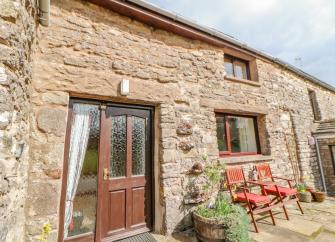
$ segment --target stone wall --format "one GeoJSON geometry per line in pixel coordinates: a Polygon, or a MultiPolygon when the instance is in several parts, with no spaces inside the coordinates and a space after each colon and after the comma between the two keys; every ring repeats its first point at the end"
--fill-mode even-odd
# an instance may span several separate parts
{"type": "Polygon", "coordinates": [[[65,133],[69,97],[78,97],[150,105],[156,107],[156,122],[158,129],[156,136],[157,153],[155,163],[158,167],[155,175],[158,181],[155,185],[157,192],[156,204],[162,208],[158,223],[163,224],[155,230],[164,233],[171,233],[191,225],[189,213],[193,206],[185,204],[185,198],[188,194],[188,184],[192,178],[187,173],[194,163],[200,160],[203,155],[207,154],[210,160],[217,160],[234,165],[234,159],[219,158],[216,136],[215,110],[228,110],[242,113],[251,112],[258,116],[261,147],[263,155],[240,159],[238,164],[243,164],[250,168],[255,163],[265,159],[269,161],[276,175],[293,176],[292,161],[300,167],[301,175],[310,185],[319,186],[320,181],[314,148],[307,143],[314,125],[313,114],[309,100],[308,88],[316,91],[323,119],[331,118],[334,110],[335,94],[308,81],[272,63],[260,59],[256,61],[260,85],[250,85],[225,79],[224,60],[224,50],[196,41],[189,40],[161,30],[156,29],[94,5],[78,1],[60,0],[52,2],[50,27],[38,29],[38,46],[33,58],[33,78],[30,151],[30,168],[27,211],[27,238],[32,240],[38,236],[40,228],[44,222],[50,221],[53,229],[52,240],[56,239],[58,228],[58,215],[60,200],[65,133]],[[130,94],[126,97],[119,95],[119,84],[122,79],[130,79],[130,94]],[[186,123],[191,132],[184,134],[177,130],[186,123]]]}
{"type": "Polygon", "coordinates": [[[0,110],[0,222],[0,241],[24,241],[25,219],[24,213],[27,182],[29,129],[30,96],[31,72],[31,62],[32,46],[35,34],[35,1],[29,0],[0,0],[0,110]]]}

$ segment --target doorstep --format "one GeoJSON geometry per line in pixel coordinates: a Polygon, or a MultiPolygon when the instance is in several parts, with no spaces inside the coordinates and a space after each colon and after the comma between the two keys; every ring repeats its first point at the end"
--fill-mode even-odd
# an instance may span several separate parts
{"type": "Polygon", "coordinates": [[[173,233],[172,235],[168,236],[166,236],[158,234],[153,234],[152,232],[152,236],[159,242],[198,242],[195,233],[193,229],[191,229],[181,232],[173,233]]]}

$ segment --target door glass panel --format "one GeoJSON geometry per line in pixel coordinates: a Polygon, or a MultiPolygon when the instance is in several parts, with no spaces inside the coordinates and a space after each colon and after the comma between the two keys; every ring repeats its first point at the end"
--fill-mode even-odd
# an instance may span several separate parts
{"type": "Polygon", "coordinates": [[[80,175],[79,181],[75,197],[73,201],[73,209],[72,216],[70,224],[68,228],[68,237],[75,236],[85,233],[95,231],[96,213],[97,187],[97,178],[98,156],[99,137],[100,129],[100,112],[98,106],[92,105],[86,105],[91,106],[89,111],[90,121],[90,128],[88,142],[82,169],[80,175]]]}
{"type": "Polygon", "coordinates": [[[145,119],[143,118],[136,117],[132,117],[132,174],[135,175],[144,175],[145,171],[145,149],[146,151],[145,142],[145,134],[146,136],[145,127],[145,119]]]}
{"type": "Polygon", "coordinates": [[[230,139],[232,152],[257,152],[257,147],[255,131],[254,120],[253,118],[245,117],[239,117],[229,116],[228,119],[230,131],[230,139]]]}
{"type": "Polygon", "coordinates": [[[127,140],[126,133],[126,116],[113,116],[115,117],[111,117],[111,146],[110,151],[111,149],[110,162],[110,176],[113,177],[121,177],[126,175],[126,146],[127,140]]]}

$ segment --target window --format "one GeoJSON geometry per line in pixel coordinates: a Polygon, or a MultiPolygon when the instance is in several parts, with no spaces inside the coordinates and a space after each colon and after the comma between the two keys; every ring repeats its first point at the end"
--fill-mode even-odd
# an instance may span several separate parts
{"type": "Polygon", "coordinates": [[[217,129],[218,149],[219,147],[220,156],[231,155],[250,155],[259,153],[259,146],[257,130],[257,122],[255,117],[247,116],[241,116],[226,114],[216,114],[217,129]]]}
{"type": "Polygon", "coordinates": [[[331,145],[330,148],[332,161],[334,176],[335,174],[335,145],[331,145]]]}
{"type": "Polygon", "coordinates": [[[243,60],[232,56],[226,55],[225,54],[224,63],[225,70],[226,72],[228,77],[232,77],[240,79],[245,79],[250,80],[250,76],[249,65],[248,61],[243,60]]]}
{"type": "Polygon", "coordinates": [[[319,121],[321,120],[321,115],[319,107],[317,100],[315,91],[311,90],[308,90],[309,98],[310,98],[310,102],[312,107],[314,118],[314,120],[319,121]]]}
{"type": "Polygon", "coordinates": [[[100,111],[98,105],[75,102],[70,104],[73,105],[72,112],[73,112],[70,142],[70,150],[68,164],[68,168],[65,209],[64,230],[64,239],[69,239],[72,237],[86,236],[95,232],[96,224],[96,211],[98,175],[98,161],[100,133],[100,111]],[[84,147],[82,148],[71,148],[74,147],[84,147]]]}

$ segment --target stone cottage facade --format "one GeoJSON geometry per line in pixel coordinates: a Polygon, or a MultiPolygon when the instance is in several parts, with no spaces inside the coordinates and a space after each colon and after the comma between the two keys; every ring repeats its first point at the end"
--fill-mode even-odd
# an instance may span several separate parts
{"type": "MultiPolygon", "coordinates": [[[[218,160],[230,166],[242,165],[248,173],[257,162],[268,162],[276,175],[283,175],[302,180],[314,187],[322,189],[322,185],[315,144],[310,141],[320,121],[334,119],[335,89],[306,74],[293,69],[257,52],[237,46],[234,42],[212,36],[186,23],[173,20],[161,12],[146,8],[146,4],[136,1],[84,1],[56,0],[51,3],[50,27],[38,25],[37,2],[32,0],[0,0],[0,149],[0,241],[37,241],[44,223],[50,222],[51,228],[50,241],[63,241],[64,235],[64,217],[68,181],[67,174],[72,130],[74,126],[73,116],[76,112],[75,104],[93,102],[102,130],[105,110],[110,106],[115,109],[149,109],[152,122],[150,137],[151,163],[151,229],[158,233],[168,234],[188,228],[191,224],[190,212],[196,203],[190,197],[190,183],[196,179],[189,171],[195,163],[202,162],[204,155],[208,156],[207,162],[218,160]],[[250,118],[242,125],[236,125],[236,131],[252,122],[256,127],[252,130],[255,141],[247,154],[234,155],[234,144],[229,142],[230,154],[220,143],[218,124],[220,119],[250,118]],[[129,81],[129,93],[121,96],[120,85],[125,80],[129,81]],[[234,65],[242,62],[242,78],[230,75],[236,75],[234,65]],[[169,24],[153,21],[159,17],[169,24]]],[[[76,235],[92,232],[94,237],[95,226],[100,226],[98,232],[102,234],[104,223],[95,217],[101,208],[95,194],[92,201],[88,194],[81,204],[90,204],[93,213],[93,227],[76,235]]],[[[106,195],[95,187],[102,182],[99,177],[105,174],[102,168],[94,168],[96,173],[92,175],[95,192],[101,197],[106,195]]],[[[98,132],[100,153],[95,165],[100,167],[103,134],[98,132]]],[[[86,208],[82,208],[71,215],[80,217],[86,208]]],[[[73,207],[81,206],[79,199],[73,201],[73,207]]],[[[78,189],[85,182],[80,179],[78,189]]]]}

